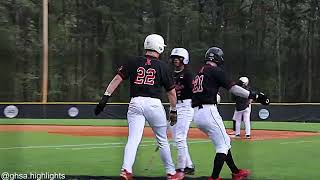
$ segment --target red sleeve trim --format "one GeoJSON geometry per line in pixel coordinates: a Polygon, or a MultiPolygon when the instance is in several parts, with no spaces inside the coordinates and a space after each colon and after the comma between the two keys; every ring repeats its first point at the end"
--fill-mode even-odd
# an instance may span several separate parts
{"type": "Polygon", "coordinates": [[[123,73],[119,72],[116,73],[120,76],[122,76],[120,77],[124,80],[125,79],[125,75],[123,73]]]}
{"type": "Polygon", "coordinates": [[[174,85],[170,86],[170,87],[166,89],[167,92],[170,91],[175,88],[175,85],[174,85]]]}
{"type": "Polygon", "coordinates": [[[236,85],[236,82],[235,81],[231,81],[229,84],[227,91],[228,89],[229,91],[232,87],[232,86],[236,85]]]}

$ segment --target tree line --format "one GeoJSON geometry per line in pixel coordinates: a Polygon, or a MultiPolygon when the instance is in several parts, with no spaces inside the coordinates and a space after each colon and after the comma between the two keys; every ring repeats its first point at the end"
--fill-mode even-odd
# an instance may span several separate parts
{"type": "MultiPolygon", "coordinates": [[[[122,0],[50,0],[49,5],[49,101],[97,101],[107,85],[114,75],[118,66],[127,60],[129,56],[143,54],[143,40],[149,33],[157,33],[163,36],[167,45],[165,52],[161,56],[162,60],[167,61],[173,47],[183,47],[189,50],[190,56],[190,67],[195,70],[203,63],[204,54],[209,47],[214,46],[222,47],[225,54],[225,67],[230,77],[235,80],[242,76],[247,76],[251,81],[251,86],[270,95],[273,102],[320,102],[320,63],[318,59],[320,55],[320,0],[228,0],[122,0]]],[[[0,2],[0,56],[1,74],[0,101],[41,101],[42,33],[42,1],[36,0],[8,0],[0,2]]],[[[128,83],[124,83],[113,96],[112,101],[117,102],[128,102],[128,83]]],[[[231,97],[226,93],[222,92],[222,102],[231,101],[231,97]]]]}

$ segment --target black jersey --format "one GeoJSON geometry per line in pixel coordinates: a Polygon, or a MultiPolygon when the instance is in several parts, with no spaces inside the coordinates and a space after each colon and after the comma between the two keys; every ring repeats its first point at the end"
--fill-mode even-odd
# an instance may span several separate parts
{"type": "Polygon", "coordinates": [[[129,61],[118,69],[117,73],[124,79],[129,78],[130,84],[130,97],[135,97],[139,96],[156,98],[160,99],[162,95],[162,88],[163,86],[168,92],[174,88],[174,84],[171,71],[169,70],[168,65],[164,62],[156,58],[149,56],[144,57],[138,57],[133,60],[129,61]]]}
{"type": "Polygon", "coordinates": [[[197,74],[195,77],[193,81],[193,89],[192,106],[194,107],[205,104],[217,104],[217,94],[219,90],[220,86],[228,90],[232,87],[235,83],[227,78],[224,72],[224,70],[219,67],[215,67],[208,64],[205,64],[197,74]]]}
{"type": "MultiPolygon", "coordinates": [[[[249,107],[250,103],[250,99],[237,96],[233,96],[233,100],[234,99],[236,104],[235,106],[237,111],[241,111],[247,109],[245,108],[249,107]]],[[[244,89],[249,90],[249,87],[246,87],[242,86],[244,89]]]]}
{"type": "Polygon", "coordinates": [[[193,86],[192,83],[194,76],[190,68],[185,68],[180,72],[174,72],[174,76],[175,88],[177,96],[177,100],[191,99],[192,97],[192,90],[193,86]]]}

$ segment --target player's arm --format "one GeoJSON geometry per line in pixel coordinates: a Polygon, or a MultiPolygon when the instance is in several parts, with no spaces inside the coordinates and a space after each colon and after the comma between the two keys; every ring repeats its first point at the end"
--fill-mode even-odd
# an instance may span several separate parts
{"type": "Polygon", "coordinates": [[[254,100],[264,105],[268,105],[270,102],[269,98],[267,96],[260,92],[258,93],[251,91],[249,91],[237,85],[233,85],[229,90],[229,92],[237,96],[239,96],[244,98],[248,98],[249,99],[254,100]]]}
{"type": "Polygon", "coordinates": [[[214,77],[217,79],[221,86],[228,90],[229,90],[229,92],[236,96],[243,97],[243,98],[252,99],[264,105],[268,105],[270,102],[269,98],[267,96],[260,92],[261,93],[252,92],[254,91],[249,91],[236,84],[232,81],[227,78],[225,74],[222,70],[213,72],[214,73],[214,77]]]}
{"type": "Polygon", "coordinates": [[[170,112],[169,116],[170,124],[172,127],[177,121],[177,114],[176,105],[177,99],[176,94],[175,87],[173,79],[172,74],[168,67],[164,65],[162,71],[163,73],[161,79],[163,87],[166,89],[167,94],[170,105],[170,112]]]}
{"type": "Polygon", "coordinates": [[[103,110],[112,94],[117,88],[121,83],[122,81],[128,77],[128,68],[126,68],[130,66],[126,65],[125,66],[121,66],[117,71],[117,73],[107,87],[104,94],[99,102],[96,107],[94,111],[95,115],[96,115],[100,114],[103,110]]]}
{"type": "Polygon", "coordinates": [[[96,115],[100,114],[103,110],[112,94],[117,88],[121,83],[123,80],[122,78],[118,73],[112,80],[109,84],[104,94],[99,102],[96,107],[94,111],[95,115],[96,115]]]}
{"type": "Polygon", "coordinates": [[[170,110],[176,111],[176,103],[177,101],[176,92],[174,88],[173,89],[167,92],[167,96],[170,104],[170,110]]]}
{"type": "Polygon", "coordinates": [[[174,88],[169,91],[167,91],[167,95],[170,105],[170,114],[169,116],[170,124],[172,127],[175,123],[176,124],[177,119],[177,115],[176,104],[177,100],[175,88],[174,88]]]}
{"type": "Polygon", "coordinates": [[[117,88],[121,83],[123,80],[123,79],[118,73],[109,84],[104,94],[104,95],[109,96],[113,95],[112,94],[117,88]]]}

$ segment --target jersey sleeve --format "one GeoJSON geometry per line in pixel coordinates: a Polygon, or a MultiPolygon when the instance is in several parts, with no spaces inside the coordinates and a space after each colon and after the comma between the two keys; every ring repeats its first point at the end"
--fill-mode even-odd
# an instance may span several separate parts
{"type": "Polygon", "coordinates": [[[117,70],[117,74],[121,76],[123,80],[127,79],[129,76],[129,68],[130,66],[128,62],[126,63],[125,63],[118,68],[117,70]]]}
{"type": "Polygon", "coordinates": [[[161,76],[161,85],[167,90],[165,91],[169,91],[175,88],[174,82],[172,72],[169,68],[167,64],[162,64],[163,66],[162,65],[161,76]]]}
{"type": "Polygon", "coordinates": [[[214,80],[215,79],[216,79],[220,86],[228,90],[231,89],[232,86],[235,85],[235,82],[229,79],[226,75],[224,71],[220,69],[213,71],[214,80]]]}

